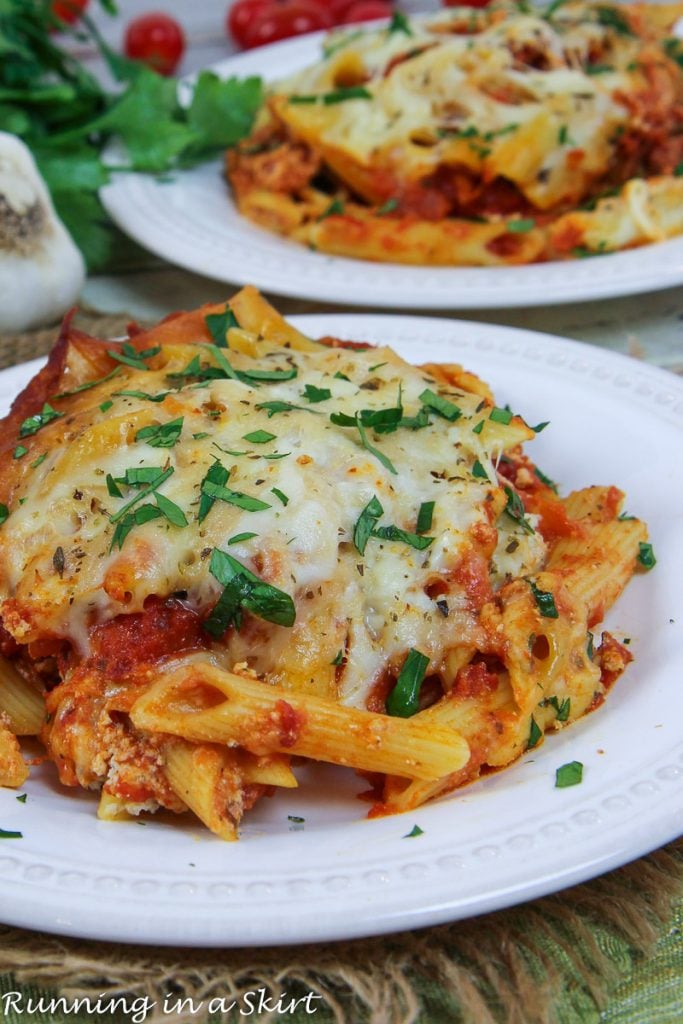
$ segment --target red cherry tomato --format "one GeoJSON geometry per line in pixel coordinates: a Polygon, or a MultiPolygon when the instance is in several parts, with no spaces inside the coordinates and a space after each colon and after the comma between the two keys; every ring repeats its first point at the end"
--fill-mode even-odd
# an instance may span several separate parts
{"type": "Polygon", "coordinates": [[[171,75],[180,61],[185,49],[184,33],[176,20],[160,12],[156,12],[142,16],[130,22],[125,33],[125,53],[130,58],[140,60],[161,74],[171,75]]]}
{"type": "Polygon", "coordinates": [[[458,6],[476,8],[482,8],[488,6],[490,0],[442,0],[442,5],[449,7],[456,7],[458,6]]]}
{"type": "Polygon", "coordinates": [[[391,17],[393,12],[392,5],[388,0],[358,0],[350,5],[343,16],[342,23],[347,24],[358,22],[368,21],[391,17]]]}
{"type": "Polygon", "coordinates": [[[342,23],[347,12],[350,7],[359,2],[359,0],[328,0],[327,7],[335,25],[342,23]]]}
{"type": "Polygon", "coordinates": [[[332,27],[333,21],[327,6],[322,4],[317,0],[236,0],[228,15],[228,28],[236,42],[246,49],[252,48],[293,36],[332,27]]]}
{"type": "Polygon", "coordinates": [[[51,5],[52,14],[66,24],[74,24],[79,18],[88,5],[89,0],[55,0],[51,5]]]}
{"type": "Polygon", "coordinates": [[[245,41],[249,36],[257,17],[265,12],[271,5],[271,0],[238,0],[230,5],[226,23],[227,32],[239,46],[243,47],[247,45],[245,41]]]}

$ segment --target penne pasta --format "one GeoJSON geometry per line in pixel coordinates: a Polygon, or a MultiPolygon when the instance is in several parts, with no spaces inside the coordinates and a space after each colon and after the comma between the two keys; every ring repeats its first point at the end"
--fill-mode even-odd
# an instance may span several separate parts
{"type": "Polygon", "coordinates": [[[0,716],[4,715],[11,731],[18,736],[30,736],[39,734],[45,721],[45,703],[43,697],[36,688],[25,680],[10,661],[0,657],[0,716]]]}

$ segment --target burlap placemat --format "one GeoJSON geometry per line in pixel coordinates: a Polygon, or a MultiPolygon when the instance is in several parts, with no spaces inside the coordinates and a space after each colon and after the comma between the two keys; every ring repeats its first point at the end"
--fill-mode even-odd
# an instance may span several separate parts
{"type": "MultiPolygon", "coordinates": [[[[143,947],[66,939],[0,925],[0,1018],[8,1024],[79,1024],[92,1021],[129,1022],[134,999],[147,996],[149,1008],[144,1024],[199,1024],[240,1019],[239,1011],[209,1014],[211,999],[238,1003],[248,993],[263,991],[273,1004],[285,993],[301,997],[310,991],[318,996],[312,1016],[309,1012],[249,1014],[254,1020],[356,1024],[646,1024],[679,1024],[683,1018],[683,842],[679,842],[593,881],[519,907],[456,924],[368,940],[271,949],[207,950],[143,947]],[[105,1017],[74,1011],[72,1000],[102,995],[127,997],[129,1009],[105,1017]],[[24,1000],[62,996],[67,1002],[29,1015],[23,1009],[3,1008],[2,995],[18,990],[24,1000]],[[168,1013],[168,992],[176,999],[191,998],[196,1009],[168,1013]]],[[[31,359],[48,351],[56,335],[54,329],[0,339],[0,368],[31,359]]],[[[79,316],[79,326],[101,337],[123,335],[128,316],[104,317],[87,310],[79,316]]]]}

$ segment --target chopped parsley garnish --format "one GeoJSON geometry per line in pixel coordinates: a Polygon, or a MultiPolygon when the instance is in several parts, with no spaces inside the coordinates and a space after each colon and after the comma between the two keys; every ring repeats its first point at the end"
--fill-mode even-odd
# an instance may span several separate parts
{"type": "Polygon", "coordinates": [[[263,430],[257,430],[245,435],[244,434],[242,439],[251,443],[260,444],[268,443],[276,438],[276,435],[263,430]]]}
{"type": "Polygon", "coordinates": [[[430,546],[434,541],[433,537],[422,536],[402,530],[394,525],[389,525],[376,528],[373,532],[371,536],[381,539],[402,542],[417,550],[424,550],[430,546]]]}
{"type": "Polygon", "coordinates": [[[241,625],[243,609],[264,620],[278,625],[292,627],[296,617],[294,602],[289,595],[261,580],[236,559],[215,547],[210,558],[210,572],[225,589],[202,627],[214,637],[220,637],[229,626],[234,624],[238,630],[241,625]]]}
{"type": "Polygon", "coordinates": [[[4,504],[0,502],[0,526],[8,519],[10,513],[8,507],[4,504]]]}
{"type": "Polygon", "coordinates": [[[371,99],[372,95],[367,89],[362,86],[349,86],[325,93],[318,94],[296,95],[289,96],[289,103],[296,104],[309,104],[321,102],[325,105],[334,105],[348,100],[361,99],[371,99]]]}
{"type": "Polygon", "coordinates": [[[22,445],[18,445],[14,450],[13,455],[13,459],[17,460],[22,458],[28,453],[28,449],[22,445]]]}
{"type": "Polygon", "coordinates": [[[235,535],[228,540],[228,545],[232,545],[243,542],[258,536],[258,533],[249,532],[246,532],[235,535]]]}
{"type": "Polygon", "coordinates": [[[625,513],[621,513],[617,518],[618,521],[635,521],[636,517],[632,515],[625,513]]]}
{"type": "Polygon", "coordinates": [[[614,71],[613,67],[609,65],[603,65],[595,64],[585,66],[585,73],[590,76],[595,76],[607,73],[610,73],[614,71]]]}
{"type": "Polygon", "coordinates": [[[398,475],[398,472],[389,458],[377,448],[369,442],[362,423],[358,415],[356,417],[356,424],[363,447],[371,454],[390,472],[394,475],[398,475]]]}
{"type": "Polygon", "coordinates": [[[555,784],[555,788],[565,788],[580,784],[583,776],[583,764],[577,761],[573,761],[563,765],[556,770],[555,784]]]}
{"type": "Polygon", "coordinates": [[[258,498],[227,488],[222,484],[213,481],[210,477],[213,467],[211,467],[201,484],[201,492],[204,496],[227,503],[251,512],[259,511],[271,508],[271,505],[258,498]]]}
{"type": "Polygon", "coordinates": [[[154,519],[162,517],[163,514],[160,508],[151,504],[145,504],[128,513],[117,523],[110,547],[111,552],[116,546],[121,550],[128,535],[136,525],[141,525],[154,519]]]}
{"type": "Polygon", "coordinates": [[[508,408],[492,407],[489,418],[492,422],[499,423],[503,425],[507,425],[513,420],[513,414],[508,408]]]}
{"type": "Polygon", "coordinates": [[[107,412],[114,404],[112,400],[107,400],[100,404],[99,408],[102,413],[107,412]]]}
{"type": "Polygon", "coordinates": [[[636,560],[646,569],[649,570],[655,566],[657,560],[656,559],[652,545],[649,543],[639,542],[639,552],[636,560]]]}
{"type": "Polygon", "coordinates": [[[46,460],[47,456],[47,452],[44,452],[33,461],[30,465],[30,469],[36,469],[46,460]]]}
{"type": "Polygon", "coordinates": [[[61,418],[64,414],[58,412],[51,407],[49,403],[45,403],[41,412],[29,417],[22,422],[19,433],[20,438],[22,438],[36,434],[40,429],[58,418],[61,418]]]}
{"type": "Polygon", "coordinates": [[[345,212],[345,205],[342,199],[335,197],[317,219],[319,222],[324,220],[333,215],[343,215],[345,212]]]}
{"type": "Polygon", "coordinates": [[[533,716],[531,716],[530,725],[530,730],[526,750],[532,749],[537,746],[543,735],[541,730],[535,720],[533,716]]]}
{"type": "Polygon", "coordinates": [[[558,145],[563,146],[570,143],[569,132],[567,124],[563,124],[558,131],[557,141],[558,145]]]}
{"type": "Polygon", "coordinates": [[[316,410],[311,409],[280,400],[274,400],[269,402],[259,403],[254,407],[258,410],[263,410],[267,412],[268,418],[272,418],[274,415],[295,410],[300,410],[318,414],[316,410]]]}
{"type": "Polygon", "coordinates": [[[346,375],[340,372],[341,371],[336,371],[333,378],[337,379],[346,380],[344,381],[350,382],[350,378],[346,375]]]}
{"type": "Polygon", "coordinates": [[[28,794],[24,793],[23,794],[16,796],[16,801],[25,804],[27,800],[27,795],[28,794]]]}
{"type": "Polygon", "coordinates": [[[272,487],[271,491],[280,501],[284,505],[282,506],[287,506],[289,502],[289,497],[277,487],[272,487]]]}
{"type": "Polygon", "coordinates": [[[344,653],[343,649],[340,649],[335,656],[331,663],[331,665],[337,666],[341,666],[344,661],[344,653]]]}
{"type": "Polygon", "coordinates": [[[256,368],[243,371],[237,371],[237,378],[247,383],[262,382],[260,381],[271,382],[286,381],[294,379],[298,376],[298,371],[296,367],[290,367],[286,369],[262,370],[256,368]]]}
{"type": "Polygon", "coordinates": [[[111,497],[122,498],[123,494],[117,484],[112,475],[109,472],[106,476],[106,484],[108,493],[111,497]]]}
{"type": "Polygon", "coordinates": [[[472,428],[472,432],[476,434],[481,434],[482,430],[483,430],[484,422],[485,421],[481,420],[472,428]]]}
{"type": "Polygon", "coordinates": [[[310,384],[306,384],[302,395],[308,402],[313,404],[325,401],[331,398],[331,390],[326,388],[319,388],[310,384]]]}
{"type": "Polygon", "coordinates": [[[333,424],[343,426],[356,426],[358,418],[363,427],[371,427],[377,434],[393,433],[401,423],[403,416],[403,410],[400,400],[397,406],[374,410],[364,409],[352,416],[344,413],[332,413],[330,419],[333,424]]]}
{"type": "Polygon", "coordinates": [[[388,365],[386,361],[373,365],[368,368],[368,372],[372,373],[386,365],[388,365]]]}
{"type": "Polygon", "coordinates": [[[211,436],[208,432],[204,431],[202,432],[194,433],[192,436],[194,440],[201,440],[211,436]]]}
{"type": "Polygon", "coordinates": [[[507,498],[506,506],[504,512],[519,524],[525,532],[531,534],[535,533],[534,529],[527,519],[525,509],[522,501],[518,494],[509,486],[505,485],[503,489],[507,498]]]}
{"type": "Polygon", "coordinates": [[[103,383],[107,382],[122,372],[122,367],[118,366],[106,376],[84,383],[68,391],[61,392],[54,396],[52,400],[58,400],[66,397],[70,397],[93,388],[103,383]]]}
{"type": "Polygon", "coordinates": [[[400,32],[408,36],[414,36],[408,19],[405,14],[399,11],[394,11],[390,24],[387,31],[389,35],[400,32]]]}
{"type": "Polygon", "coordinates": [[[558,494],[558,487],[556,483],[550,478],[546,475],[536,466],[534,468],[534,473],[537,477],[543,484],[551,489],[554,493],[558,494]]]}
{"type": "Polygon", "coordinates": [[[206,326],[215,342],[218,347],[227,348],[227,332],[232,328],[237,328],[240,326],[230,306],[226,304],[225,310],[221,313],[207,315],[204,319],[206,326]]]}
{"type": "Polygon", "coordinates": [[[135,441],[143,441],[155,448],[169,448],[174,446],[179,439],[182,431],[184,420],[182,416],[166,423],[158,425],[150,425],[142,428],[135,434],[135,441]]]}
{"type": "Polygon", "coordinates": [[[508,221],[506,224],[507,231],[513,233],[526,233],[534,229],[536,225],[536,221],[532,218],[521,218],[508,221]]]}
{"type": "Polygon", "coordinates": [[[553,594],[542,590],[535,585],[532,580],[528,580],[532,593],[541,616],[554,619],[560,618],[555,602],[553,594]]]}
{"type": "Polygon", "coordinates": [[[592,632],[588,630],[587,635],[586,652],[589,659],[592,661],[594,657],[594,637],[592,632]]]}
{"type": "Polygon", "coordinates": [[[416,525],[416,533],[423,534],[430,530],[432,526],[435,501],[423,502],[420,506],[418,513],[416,525]]]}
{"type": "Polygon", "coordinates": [[[426,655],[412,647],[408,654],[394,686],[386,701],[386,709],[388,714],[395,717],[410,717],[419,711],[419,694],[430,660],[426,655]]]}
{"type": "Polygon", "coordinates": [[[226,485],[229,475],[228,471],[218,460],[211,465],[201,483],[200,488],[200,501],[198,513],[198,522],[201,524],[208,514],[216,499],[205,492],[204,486],[207,482],[220,486],[226,485]]]}
{"type": "Polygon", "coordinates": [[[567,697],[560,702],[556,696],[552,696],[541,702],[542,706],[550,706],[555,710],[557,720],[561,722],[566,722],[569,717],[571,709],[571,698],[567,697]]]}
{"type": "Polygon", "coordinates": [[[167,391],[158,393],[154,395],[146,392],[135,390],[123,390],[112,393],[116,397],[128,397],[137,398],[141,400],[145,400],[156,403],[162,402],[171,392],[167,391]]]}
{"type": "Polygon", "coordinates": [[[163,470],[145,487],[136,495],[131,499],[116,513],[109,518],[112,523],[116,523],[124,517],[129,511],[134,506],[164,483],[174,472],[174,468],[170,466],[163,470]]]}
{"type": "Polygon", "coordinates": [[[158,507],[165,518],[173,525],[180,527],[186,527],[188,523],[186,516],[180,507],[162,494],[155,493],[154,497],[158,507]]]}
{"type": "Polygon", "coordinates": [[[375,496],[372,497],[361,513],[355,525],[353,538],[355,547],[361,555],[364,555],[367,543],[384,511],[379,499],[375,496]]]}
{"type": "Polygon", "coordinates": [[[614,7],[610,6],[598,6],[595,10],[599,24],[612,29],[619,34],[624,35],[633,36],[634,34],[626,17],[614,7]]]}
{"type": "Polygon", "coordinates": [[[412,838],[420,836],[424,834],[424,830],[422,830],[416,823],[413,827],[409,833],[405,834],[402,838],[412,838]]]}
{"type": "Polygon", "coordinates": [[[10,831],[0,828],[0,839],[19,839],[23,838],[23,833],[16,831],[10,831]]]}
{"type": "MultiPolygon", "coordinates": [[[[164,472],[163,467],[134,467],[125,469],[124,476],[116,479],[116,483],[120,483],[130,487],[141,487],[154,482],[160,474],[164,472]]],[[[120,493],[116,495],[110,490],[111,496],[122,496],[120,493]]],[[[108,489],[109,485],[110,475],[108,473],[107,478],[108,489]]]]}
{"type": "Polygon", "coordinates": [[[457,405],[440,395],[429,389],[425,389],[419,396],[419,400],[427,407],[439,415],[451,422],[456,421],[462,414],[461,410],[457,405]]]}
{"type": "Polygon", "coordinates": [[[383,216],[393,212],[399,207],[399,200],[393,197],[387,200],[375,210],[375,214],[379,216],[383,216]]]}
{"type": "Polygon", "coordinates": [[[111,358],[132,368],[145,371],[150,370],[145,360],[153,357],[161,352],[161,347],[157,346],[143,351],[138,352],[130,343],[126,342],[122,346],[120,350],[107,350],[107,354],[111,358]]]}
{"type": "Polygon", "coordinates": [[[549,425],[550,421],[544,421],[530,428],[536,434],[540,433],[549,425]]]}
{"type": "Polygon", "coordinates": [[[476,478],[483,479],[489,481],[489,477],[485,469],[479,460],[480,459],[476,459],[473,465],[472,470],[472,475],[476,478]]]}

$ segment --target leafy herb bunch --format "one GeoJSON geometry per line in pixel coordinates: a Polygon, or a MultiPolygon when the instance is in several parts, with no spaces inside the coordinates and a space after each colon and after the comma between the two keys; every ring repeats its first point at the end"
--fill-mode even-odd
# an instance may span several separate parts
{"type": "MultiPolygon", "coordinates": [[[[51,192],[56,209],[82,251],[90,270],[104,267],[111,259],[114,234],[96,193],[110,178],[110,163],[103,160],[103,150],[114,137],[123,145],[123,157],[117,167],[159,174],[206,159],[248,135],[264,94],[260,78],[220,80],[213,72],[200,72],[188,107],[179,103],[177,82],[110,50],[87,14],[73,27],[65,26],[52,12],[51,0],[0,0],[0,129],[18,136],[28,145],[51,192]],[[54,37],[55,30],[67,32],[78,42],[96,45],[119,87],[110,92],[54,37]]],[[[112,0],[98,0],[110,15],[118,13],[112,0]]]]}

